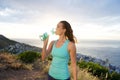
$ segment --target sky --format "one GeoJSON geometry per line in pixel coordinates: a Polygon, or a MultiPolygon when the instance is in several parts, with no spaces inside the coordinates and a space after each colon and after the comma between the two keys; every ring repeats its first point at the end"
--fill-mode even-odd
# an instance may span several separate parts
{"type": "Polygon", "coordinates": [[[120,40],[120,0],[0,0],[0,34],[1,34],[9,38],[18,38],[35,39],[39,39],[39,35],[45,32],[49,32],[53,27],[54,29],[59,22],[59,21],[64,20],[68,21],[71,25],[75,36],[79,39],[94,39],[101,40],[99,39],[116,40],[120,40]]]}

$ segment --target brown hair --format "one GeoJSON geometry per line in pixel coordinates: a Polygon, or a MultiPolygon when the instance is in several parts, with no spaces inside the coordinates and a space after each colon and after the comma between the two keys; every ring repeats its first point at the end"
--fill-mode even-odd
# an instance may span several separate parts
{"type": "Polygon", "coordinates": [[[76,38],[73,34],[73,31],[70,24],[66,21],[61,21],[59,22],[63,24],[63,28],[66,29],[65,36],[67,36],[67,37],[71,42],[75,43],[77,41],[77,38],[76,41],[75,40],[74,38],[76,38]]]}

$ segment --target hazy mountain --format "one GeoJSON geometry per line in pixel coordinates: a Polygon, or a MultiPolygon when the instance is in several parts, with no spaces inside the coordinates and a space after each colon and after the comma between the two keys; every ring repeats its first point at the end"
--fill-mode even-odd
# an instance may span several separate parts
{"type": "Polygon", "coordinates": [[[11,40],[2,35],[0,35],[0,51],[4,51],[17,54],[25,51],[30,51],[41,52],[41,48],[30,45],[23,43],[18,42],[13,40],[11,40]]]}
{"type": "Polygon", "coordinates": [[[2,49],[10,45],[13,45],[17,43],[17,42],[9,39],[2,35],[0,35],[0,49],[2,49]]]}

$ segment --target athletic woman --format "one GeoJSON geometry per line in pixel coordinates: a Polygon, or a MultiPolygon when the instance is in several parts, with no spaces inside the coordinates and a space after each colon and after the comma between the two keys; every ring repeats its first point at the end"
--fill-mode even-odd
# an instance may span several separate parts
{"type": "Polygon", "coordinates": [[[73,31],[70,24],[66,21],[60,21],[57,25],[55,34],[59,36],[59,39],[52,41],[50,43],[48,47],[49,48],[47,48],[49,37],[45,40],[44,41],[42,52],[42,61],[44,61],[47,56],[48,58],[48,56],[51,52],[52,57],[52,61],[49,69],[48,76],[48,80],[70,80],[71,75],[70,74],[69,67],[68,69],[68,64],[69,60],[71,61],[72,71],[73,80],[77,80],[77,76],[76,61],[76,52],[75,39],[73,33],[73,31]]]}

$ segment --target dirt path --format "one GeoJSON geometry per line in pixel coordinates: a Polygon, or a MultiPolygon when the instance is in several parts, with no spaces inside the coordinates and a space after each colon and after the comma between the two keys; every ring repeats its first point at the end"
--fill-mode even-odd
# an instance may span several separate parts
{"type": "Polygon", "coordinates": [[[8,70],[0,71],[0,80],[47,80],[47,73],[44,73],[44,72],[40,70],[41,71],[35,70],[30,70],[32,71],[28,70],[14,70],[10,69],[8,70]]]}

